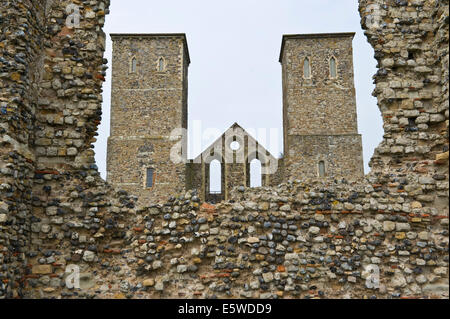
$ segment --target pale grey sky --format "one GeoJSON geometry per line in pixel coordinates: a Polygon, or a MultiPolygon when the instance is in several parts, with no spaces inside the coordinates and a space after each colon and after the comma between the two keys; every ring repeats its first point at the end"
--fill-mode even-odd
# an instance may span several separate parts
{"type": "MultiPolygon", "coordinates": [[[[160,1],[138,0],[111,0],[111,12],[106,19],[105,30],[107,37],[106,58],[110,61],[103,93],[103,116],[95,146],[96,158],[102,177],[106,178],[106,154],[110,120],[111,56],[111,41],[108,33],[186,33],[192,63],[189,69],[189,120],[190,134],[195,122],[201,121],[202,129],[216,128],[223,132],[236,121],[252,134],[252,130],[279,128],[279,151],[274,143],[263,143],[263,136],[254,136],[277,157],[282,150],[282,93],[281,66],[278,61],[283,34],[343,32],[357,32],[353,42],[355,82],[358,113],[358,128],[363,140],[365,172],[369,172],[368,163],[383,134],[381,116],[372,93],[374,87],[372,77],[376,71],[376,62],[373,56],[373,50],[367,42],[360,25],[357,0],[228,0],[224,1],[202,0],[168,0],[160,1]]],[[[215,138],[210,136],[195,152],[190,142],[190,158],[195,156],[215,138]]]]}

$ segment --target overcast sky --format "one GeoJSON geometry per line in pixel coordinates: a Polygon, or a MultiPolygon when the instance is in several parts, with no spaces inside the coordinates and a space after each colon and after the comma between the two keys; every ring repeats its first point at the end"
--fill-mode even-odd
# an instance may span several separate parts
{"type": "MultiPolygon", "coordinates": [[[[353,44],[355,81],[358,115],[358,128],[363,140],[365,172],[369,172],[368,163],[375,147],[379,144],[382,138],[382,122],[375,98],[371,96],[374,87],[372,77],[376,70],[376,62],[373,56],[373,50],[367,42],[360,25],[357,0],[228,0],[224,1],[208,0],[166,0],[162,1],[144,0],[111,0],[110,14],[106,18],[105,30],[107,37],[106,57],[110,66],[104,86],[103,118],[99,130],[98,140],[95,145],[96,158],[102,177],[106,178],[106,154],[110,120],[111,58],[112,45],[109,33],[186,33],[191,59],[189,71],[189,126],[191,133],[194,126],[200,124],[203,131],[208,128],[216,128],[220,133],[236,122],[249,131],[275,128],[279,130],[279,143],[275,143],[266,136],[254,136],[277,157],[282,150],[282,89],[281,66],[278,61],[283,34],[346,32],[356,32],[353,44]]],[[[203,141],[201,146],[194,148],[191,139],[189,145],[190,158],[194,157],[215,138],[211,136],[203,141]]]]}

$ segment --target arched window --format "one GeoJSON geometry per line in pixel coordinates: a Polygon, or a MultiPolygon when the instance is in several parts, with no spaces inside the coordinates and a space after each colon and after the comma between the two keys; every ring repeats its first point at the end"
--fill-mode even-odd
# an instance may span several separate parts
{"type": "Polygon", "coordinates": [[[253,159],[250,163],[250,187],[261,187],[262,185],[262,168],[261,161],[257,159],[253,159]]]}
{"type": "Polygon", "coordinates": [[[319,164],[319,177],[324,177],[325,175],[325,163],[324,161],[320,161],[319,164]]]}
{"type": "Polygon", "coordinates": [[[134,56],[131,60],[130,73],[136,73],[137,65],[137,60],[134,56]]]}
{"type": "Polygon", "coordinates": [[[165,66],[164,59],[161,57],[158,62],[158,68],[159,72],[163,72],[165,68],[165,66]]]}
{"type": "Polygon", "coordinates": [[[303,70],[304,78],[309,78],[311,77],[311,73],[310,62],[309,58],[306,57],[304,60],[303,70]]]}
{"type": "Polygon", "coordinates": [[[222,185],[221,181],[222,177],[221,163],[217,160],[213,160],[210,164],[209,171],[209,187],[210,193],[221,193],[222,191],[222,185]]]}
{"type": "Polygon", "coordinates": [[[336,65],[336,59],[333,57],[331,57],[330,62],[330,77],[332,78],[336,78],[337,74],[336,65]]]}

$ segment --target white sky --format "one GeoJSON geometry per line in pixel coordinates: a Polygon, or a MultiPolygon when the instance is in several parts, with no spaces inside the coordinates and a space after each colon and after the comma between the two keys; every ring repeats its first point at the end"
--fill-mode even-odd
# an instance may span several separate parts
{"type": "MultiPolygon", "coordinates": [[[[186,33],[190,53],[188,114],[190,131],[189,158],[193,157],[215,140],[214,135],[202,141],[201,147],[192,147],[192,129],[195,123],[200,123],[203,131],[208,128],[215,128],[221,133],[236,122],[251,133],[260,129],[267,129],[267,143],[263,143],[265,136],[254,136],[277,157],[282,150],[282,89],[281,66],[278,61],[283,34],[343,32],[356,32],[353,44],[355,81],[358,115],[358,128],[363,140],[365,172],[369,171],[368,164],[374,149],[382,139],[382,122],[375,98],[371,96],[374,87],[372,77],[376,70],[376,62],[373,56],[373,50],[367,42],[360,25],[357,0],[228,0],[224,1],[202,0],[167,0],[161,1],[139,0],[111,0],[110,14],[106,18],[105,30],[107,37],[106,57],[111,68],[111,41],[108,33],[186,33]],[[272,127],[279,130],[279,143],[273,143],[269,138],[269,131],[272,127]]],[[[106,162],[107,140],[109,135],[111,72],[109,68],[103,94],[103,116],[95,146],[96,158],[102,177],[106,178],[106,162]]]]}

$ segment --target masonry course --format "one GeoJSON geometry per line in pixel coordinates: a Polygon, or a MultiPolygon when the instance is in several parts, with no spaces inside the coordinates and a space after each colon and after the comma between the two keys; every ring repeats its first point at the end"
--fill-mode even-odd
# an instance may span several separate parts
{"type": "Polygon", "coordinates": [[[197,191],[176,192],[163,203],[143,205],[138,203],[138,197],[103,181],[95,164],[92,146],[101,117],[101,95],[106,63],[103,58],[105,39],[102,29],[110,1],[78,1],[82,18],[80,28],[70,29],[65,27],[67,1],[4,1],[0,9],[0,82],[0,298],[7,298],[320,298],[448,298],[448,1],[359,1],[361,23],[378,63],[374,92],[382,115],[385,134],[371,161],[371,172],[359,181],[290,178],[280,185],[253,189],[237,187],[230,191],[229,200],[213,205],[202,202],[197,191]],[[65,288],[65,267],[70,264],[79,265],[81,272],[81,290],[65,288]],[[368,288],[368,265],[379,266],[381,280],[379,289],[368,288]]]}

